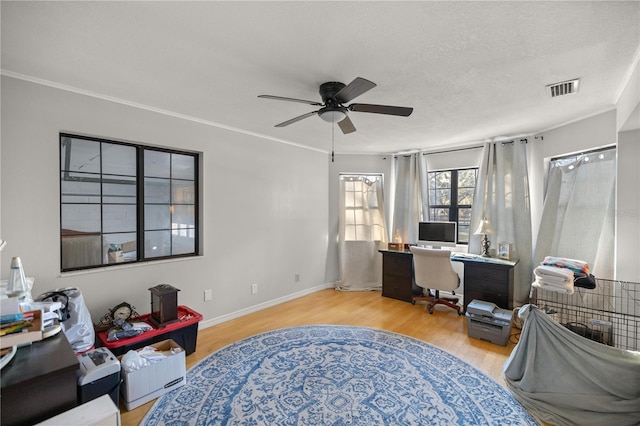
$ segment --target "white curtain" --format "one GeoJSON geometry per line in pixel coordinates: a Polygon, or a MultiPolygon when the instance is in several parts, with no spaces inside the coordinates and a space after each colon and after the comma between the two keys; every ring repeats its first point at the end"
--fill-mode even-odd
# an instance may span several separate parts
{"type": "Polygon", "coordinates": [[[600,278],[612,279],[614,275],[614,226],[616,158],[616,151],[614,148],[562,159],[552,160],[549,166],[543,211],[534,260],[537,265],[546,256],[556,256],[582,260],[590,265],[591,273],[600,278]]]}
{"type": "Polygon", "coordinates": [[[392,210],[391,240],[398,234],[403,242],[416,242],[418,238],[418,222],[423,219],[427,219],[429,215],[427,165],[425,156],[420,152],[407,155],[400,155],[394,158],[393,168],[394,202],[392,210]]]}
{"type": "Polygon", "coordinates": [[[471,217],[469,253],[481,253],[480,242],[482,236],[473,234],[483,218],[487,217],[495,233],[488,236],[493,254],[499,243],[512,243],[513,257],[519,259],[514,272],[514,307],[528,303],[532,273],[532,241],[530,200],[525,141],[515,141],[513,142],[490,142],[485,144],[479,170],[471,217]]]}
{"type": "Polygon", "coordinates": [[[382,274],[381,254],[377,251],[387,240],[387,234],[384,217],[383,181],[381,175],[340,175],[339,223],[339,252],[340,278],[335,284],[338,290],[372,290],[381,288],[382,274]]]}

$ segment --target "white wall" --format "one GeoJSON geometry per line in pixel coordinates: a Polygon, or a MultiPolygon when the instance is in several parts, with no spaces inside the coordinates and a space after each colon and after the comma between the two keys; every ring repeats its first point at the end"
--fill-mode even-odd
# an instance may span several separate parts
{"type": "Polygon", "coordinates": [[[21,256],[27,275],[35,277],[34,297],[52,288],[79,287],[95,322],[111,307],[124,300],[135,305],[140,313],[149,313],[150,295],[148,289],[160,283],[168,283],[180,289],[179,302],[201,313],[211,323],[324,287],[336,277],[337,266],[328,260],[328,213],[329,183],[327,154],[178,118],[7,77],[2,77],[1,214],[2,238],[9,241],[0,258],[2,278],[7,278],[11,256],[21,256]],[[202,183],[204,256],[186,260],[107,269],[83,274],[60,274],[59,137],[61,131],[203,152],[203,179],[202,183]],[[203,302],[204,289],[213,289],[213,302],[203,302]],[[250,295],[251,283],[258,283],[258,294],[250,295]],[[301,282],[293,280],[297,273],[301,282]]]}
{"type": "Polygon", "coordinates": [[[616,126],[616,112],[614,108],[606,112],[553,129],[542,133],[544,140],[536,140],[542,147],[541,154],[543,158],[549,158],[600,147],[615,144],[617,139],[616,126]]]}
{"type": "Polygon", "coordinates": [[[427,165],[428,171],[446,170],[479,167],[482,157],[483,149],[483,145],[478,145],[477,147],[462,149],[454,149],[450,151],[434,151],[436,152],[426,154],[427,165]]]}
{"type": "Polygon", "coordinates": [[[634,68],[626,85],[621,93],[617,104],[618,114],[617,120],[618,138],[618,159],[616,220],[616,279],[636,282],[640,282],[640,64],[639,51],[636,56],[634,68]]]}
{"type": "Polygon", "coordinates": [[[638,108],[640,105],[640,45],[635,56],[634,62],[629,72],[627,81],[623,81],[624,87],[622,87],[616,103],[617,115],[616,127],[618,131],[633,130],[629,127],[637,128],[640,123],[640,114],[638,114],[638,108]],[[633,123],[632,127],[629,123],[633,123]]]}
{"type": "Polygon", "coordinates": [[[616,279],[625,281],[640,282],[640,130],[618,133],[618,160],[616,214],[616,279]]]}

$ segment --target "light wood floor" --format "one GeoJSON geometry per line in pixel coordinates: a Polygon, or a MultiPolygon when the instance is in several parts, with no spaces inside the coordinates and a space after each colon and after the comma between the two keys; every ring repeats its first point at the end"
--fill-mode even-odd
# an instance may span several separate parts
{"type": "MultiPolygon", "coordinates": [[[[196,351],[186,358],[187,369],[213,352],[235,341],[270,330],[287,327],[312,324],[335,324],[361,326],[382,329],[406,335],[422,340],[449,352],[489,375],[504,386],[502,375],[502,367],[514,346],[515,336],[511,337],[509,343],[505,347],[468,337],[465,316],[458,316],[454,310],[443,306],[436,306],[433,315],[429,314],[420,303],[415,305],[381,296],[380,292],[342,292],[331,289],[327,289],[242,317],[198,331],[196,351]]],[[[121,418],[123,426],[138,424],[154,403],[153,401],[128,412],[121,403],[121,418]]]]}

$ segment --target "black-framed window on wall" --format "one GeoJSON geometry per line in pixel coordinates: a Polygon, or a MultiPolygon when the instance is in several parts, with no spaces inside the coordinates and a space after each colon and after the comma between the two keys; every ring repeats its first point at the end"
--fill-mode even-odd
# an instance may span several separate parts
{"type": "Polygon", "coordinates": [[[429,204],[430,210],[429,215],[429,219],[435,221],[450,221],[458,223],[458,244],[468,244],[469,240],[471,213],[472,206],[478,170],[477,168],[469,168],[465,169],[458,169],[428,172],[429,204]]]}
{"type": "Polygon", "coordinates": [[[199,154],[144,145],[61,133],[60,138],[60,213],[61,271],[69,271],[180,257],[199,255],[199,154]]]}

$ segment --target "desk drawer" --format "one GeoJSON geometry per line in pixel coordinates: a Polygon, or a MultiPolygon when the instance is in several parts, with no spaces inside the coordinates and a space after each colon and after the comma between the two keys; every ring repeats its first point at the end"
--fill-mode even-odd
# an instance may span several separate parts
{"type": "Polygon", "coordinates": [[[411,302],[413,294],[412,293],[412,284],[410,279],[399,278],[395,276],[385,274],[383,277],[382,296],[389,297],[405,301],[411,302]]]}
{"type": "Polygon", "coordinates": [[[469,302],[475,299],[494,303],[499,307],[505,309],[511,309],[511,306],[509,292],[509,286],[507,282],[499,283],[500,282],[472,279],[468,279],[465,275],[464,300],[465,309],[469,302]]]}
{"type": "Polygon", "coordinates": [[[486,280],[504,283],[508,282],[509,278],[509,270],[489,267],[480,267],[473,265],[465,265],[465,278],[486,280]]]}
{"type": "Polygon", "coordinates": [[[508,282],[490,281],[486,280],[472,279],[465,276],[465,283],[464,290],[471,290],[481,292],[499,294],[497,293],[504,294],[508,293],[508,282]]]}
{"type": "Polygon", "coordinates": [[[383,259],[383,274],[386,276],[391,276],[407,278],[408,280],[412,280],[412,258],[409,256],[395,257],[397,256],[385,256],[383,259]]]}

